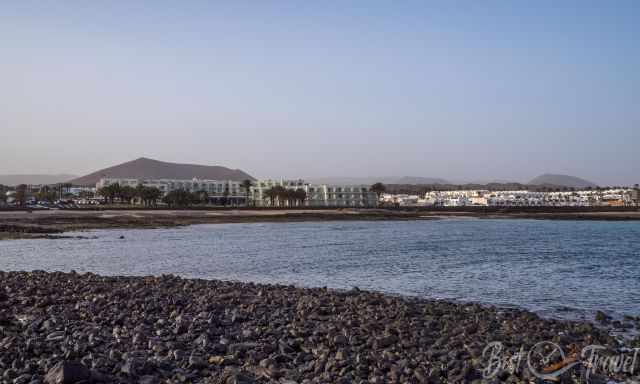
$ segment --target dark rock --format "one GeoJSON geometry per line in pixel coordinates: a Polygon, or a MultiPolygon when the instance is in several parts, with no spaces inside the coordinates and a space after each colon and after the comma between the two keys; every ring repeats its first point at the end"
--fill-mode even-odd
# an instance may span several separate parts
{"type": "Polygon", "coordinates": [[[156,384],[160,383],[160,381],[157,377],[150,375],[144,375],[146,376],[142,376],[136,381],[140,384],[156,384]]]}
{"type": "MultiPolygon", "coordinates": [[[[491,380],[482,379],[483,351],[488,341],[502,341],[506,352],[513,354],[522,346],[526,352],[540,341],[555,341],[567,352],[592,343],[618,349],[618,341],[601,328],[588,323],[546,319],[523,310],[499,309],[477,305],[388,296],[380,293],[363,291],[335,291],[323,288],[303,289],[287,286],[185,279],[174,276],[142,277],[110,277],[87,274],[0,271],[1,289],[8,296],[0,308],[0,382],[10,384],[38,384],[47,371],[47,383],[113,382],[132,383],[274,383],[285,384],[344,383],[382,383],[386,384],[523,382],[534,381],[535,377],[504,372],[491,380]]],[[[640,338],[624,345],[628,347],[640,346],[640,338]]],[[[621,327],[629,326],[635,318],[627,317],[621,327]]],[[[605,314],[597,317],[611,324],[612,320],[605,314]]]]}
{"type": "Polygon", "coordinates": [[[607,314],[602,311],[597,310],[595,317],[596,321],[600,322],[601,323],[605,323],[609,322],[610,318],[607,314]]]}
{"type": "Polygon", "coordinates": [[[68,361],[62,361],[57,364],[47,372],[44,381],[49,384],[70,384],[91,379],[91,370],[78,362],[68,361]]]}
{"type": "Polygon", "coordinates": [[[247,374],[243,373],[235,372],[237,373],[233,373],[226,379],[225,384],[252,384],[256,382],[255,379],[247,374]]]}

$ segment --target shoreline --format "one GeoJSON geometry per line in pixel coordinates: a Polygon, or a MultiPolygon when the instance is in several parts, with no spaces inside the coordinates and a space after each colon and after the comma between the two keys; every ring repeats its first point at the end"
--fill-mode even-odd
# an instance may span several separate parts
{"type": "MultiPolygon", "coordinates": [[[[495,341],[505,344],[505,353],[516,353],[520,347],[529,350],[542,341],[552,341],[566,350],[598,343],[618,352],[620,346],[615,338],[591,323],[546,319],[525,310],[385,294],[355,289],[343,290],[182,278],[170,275],[138,277],[52,272],[0,272],[0,317],[4,339],[0,339],[1,353],[18,362],[8,375],[12,378],[23,377],[23,382],[39,381],[65,364],[81,364],[71,367],[93,381],[153,383],[187,381],[210,383],[420,383],[473,382],[481,379],[486,365],[481,353],[488,343],[495,341]]],[[[524,369],[518,372],[499,372],[498,381],[522,382],[532,379],[531,373],[524,369]]],[[[640,347],[640,338],[636,338],[628,347],[640,347]]],[[[585,382],[574,378],[571,382],[585,382]]]]}
{"type": "Polygon", "coordinates": [[[331,221],[350,220],[362,221],[401,220],[432,220],[452,218],[503,219],[577,220],[640,221],[640,210],[610,211],[590,211],[544,210],[532,212],[515,210],[511,211],[457,210],[446,211],[436,210],[345,209],[258,210],[244,209],[210,210],[108,210],[101,211],[91,210],[49,210],[28,212],[24,211],[0,211],[0,239],[43,238],[60,238],[64,232],[114,228],[157,228],[183,226],[195,224],[250,223],[279,222],[331,221]]]}

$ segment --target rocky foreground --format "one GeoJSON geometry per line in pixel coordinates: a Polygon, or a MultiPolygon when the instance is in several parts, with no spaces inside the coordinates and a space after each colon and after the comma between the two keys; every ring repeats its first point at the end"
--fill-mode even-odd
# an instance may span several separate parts
{"type": "MultiPolygon", "coordinates": [[[[343,291],[186,279],[173,276],[149,277],[104,277],[92,274],[28,272],[0,272],[0,382],[13,384],[96,382],[145,383],[407,383],[528,382],[535,379],[526,369],[501,371],[494,379],[485,380],[482,375],[487,363],[482,351],[490,341],[501,341],[509,351],[528,350],[539,341],[554,341],[567,350],[591,344],[616,346],[616,340],[590,324],[546,320],[526,311],[486,308],[478,305],[416,300],[356,290],[343,291]]],[[[581,382],[580,370],[573,370],[560,377],[563,382],[581,382]]]]}

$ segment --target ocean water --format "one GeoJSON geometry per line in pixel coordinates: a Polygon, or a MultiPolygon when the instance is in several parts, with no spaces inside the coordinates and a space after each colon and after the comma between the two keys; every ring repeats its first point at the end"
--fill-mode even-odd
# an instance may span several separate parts
{"type": "Polygon", "coordinates": [[[424,221],[264,223],[196,225],[182,228],[131,230],[100,230],[70,234],[96,237],[89,239],[33,240],[0,241],[0,270],[88,271],[110,275],[154,275],[170,273],[192,278],[219,279],[341,288],[357,287],[389,293],[521,307],[551,317],[575,319],[592,318],[595,310],[603,310],[617,317],[624,315],[640,315],[640,222],[514,220],[447,219],[424,221]]]}

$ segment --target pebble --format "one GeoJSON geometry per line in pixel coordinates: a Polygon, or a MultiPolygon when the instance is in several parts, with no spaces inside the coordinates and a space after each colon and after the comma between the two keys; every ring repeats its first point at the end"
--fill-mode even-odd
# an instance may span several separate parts
{"type": "MultiPolygon", "coordinates": [[[[482,382],[482,350],[488,341],[502,341],[510,353],[522,346],[526,349],[540,341],[553,340],[564,347],[594,344],[616,346],[619,342],[604,330],[589,323],[547,320],[526,311],[403,297],[396,297],[355,289],[349,291],[221,281],[191,280],[169,275],[141,277],[107,277],[88,273],[0,272],[0,382],[18,384],[44,383],[51,384],[102,382],[115,383],[210,383],[241,384],[264,383],[295,384],[346,383],[407,383],[482,382]]],[[[512,382],[528,382],[530,378],[521,372],[496,379],[512,382]]],[[[619,326],[627,327],[638,319],[630,316],[619,326]]],[[[597,316],[597,321],[613,322],[603,313],[597,316]]]]}

